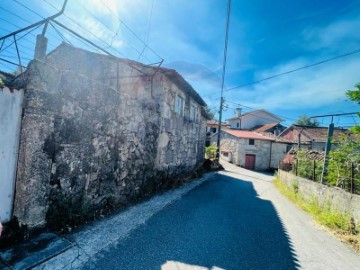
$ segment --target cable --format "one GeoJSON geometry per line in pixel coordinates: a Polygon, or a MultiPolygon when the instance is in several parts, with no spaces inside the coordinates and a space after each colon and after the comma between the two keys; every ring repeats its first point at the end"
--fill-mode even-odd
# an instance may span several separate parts
{"type": "MultiPolygon", "coordinates": [[[[269,118],[268,118],[256,115],[256,114],[253,113],[255,112],[246,112],[246,115],[250,115],[254,116],[258,118],[264,119],[268,121],[270,120],[274,120],[269,118]]],[[[227,105],[225,105],[227,108],[235,110],[238,109],[227,105]]],[[[292,120],[294,119],[290,119],[288,120],[292,120]]],[[[272,115],[276,116],[275,114],[272,115]]],[[[275,123],[274,121],[273,123],[275,123]]]]}
{"type": "MultiPolygon", "coordinates": [[[[149,42],[149,38],[150,28],[152,17],[153,11],[155,0],[152,0],[152,2],[149,15],[148,20],[148,22],[144,37],[144,40],[147,44],[149,42]]],[[[145,59],[146,58],[145,55],[145,51],[146,47],[144,46],[142,51],[139,57],[139,61],[141,57],[143,54],[145,59]]]]}
{"type": "Polygon", "coordinates": [[[359,49],[340,55],[330,58],[311,64],[304,66],[291,70],[281,73],[265,78],[259,80],[244,84],[229,88],[224,91],[230,91],[235,89],[240,88],[251,85],[257,84],[261,82],[275,78],[282,76],[301,70],[319,65],[345,57],[356,54],[360,52],[360,49],[359,49]]]}
{"type": "Polygon", "coordinates": [[[21,27],[5,19],[1,17],[0,16],[0,20],[1,20],[17,28],[21,28],[21,27]]]}
{"type": "MultiPolygon", "coordinates": [[[[38,26],[33,28],[23,35],[20,37],[16,39],[19,40],[23,38],[37,29],[42,25],[38,25],[38,26]]],[[[7,46],[4,48],[0,50],[0,52],[4,51],[5,49],[9,47],[16,42],[14,41],[12,42],[7,46]]]]}
{"type": "Polygon", "coordinates": [[[13,12],[8,10],[2,6],[1,5],[0,9],[4,10],[4,11],[9,13],[18,18],[19,19],[20,19],[30,24],[32,23],[28,20],[20,16],[13,12]]]}
{"type": "MultiPolygon", "coordinates": [[[[23,4],[17,0],[12,0],[14,1],[18,4],[24,8],[40,17],[40,18],[45,19],[45,17],[44,17],[40,14],[32,9],[23,4]]],[[[48,32],[50,36],[55,37],[53,38],[59,39],[56,36],[51,33],[48,32]]]]}
{"type": "MultiPolygon", "coordinates": [[[[78,2],[77,4],[92,16],[95,20],[99,22],[104,26],[112,33],[114,33],[113,37],[112,37],[110,42],[109,47],[114,49],[113,45],[112,45],[115,38],[118,34],[118,32],[116,33],[105,24],[99,19],[90,11],[84,6],[80,3],[78,2]]],[[[126,44],[128,44],[140,55],[143,53],[138,50],[138,49],[129,42],[126,44]]],[[[150,60],[146,58],[146,59],[149,63],[151,62],[150,60]]]]}
{"type": "Polygon", "coordinates": [[[37,15],[43,19],[46,19],[44,17],[35,11],[26,6],[17,0],[12,0],[14,1],[18,4],[25,8],[31,12],[37,15]]]}
{"type": "Polygon", "coordinates": [[[109,6],[105,4],[103,0],[100,0],[105,7],[118,19],[120,23],[124,25],[128,30],[131,33],[146,47],[159,58],[162,59],[164,59],[158,54],[142,40],[131,28],[120,19],[118,15],[111,10],[111,8],[107,7],[109,6]]]}
{"type": "Polygon", "coordinates": [[[56,32],[62,39],[64,41],[67,43],[72,44],[70,45],[74,45],[69,41],[68,41],[56,27],[50,22],[49,23],[56,32]]]}
{"type": "MultiPolygon", "coordinates": [[[[108,43],[102,39],[97,36],[93,33],[92,32],[85,28],[69,16],[64,12],[63,15],[71,21],[76,25],[85,31],[90,34],[98,40],[105,44],[106,45],[110,47],[118,53],[123,56],[126,57],[123,53],[119,51],[114,48],[108,43]]],[[[46,0],[42,0],[45,2],[50,5],[54,8],[56,9],[57,8],[46,0]]],[[[59,10],[57,9],[57,11],[61,11],[59,10]]]]}
{"type": "MultiPolygon", "coordinates": [[[[231,101],[225,100],[226,103],[229,103],[240,106],[241,107],[247,108],[251,110],[261,110],[259,109],[253,108],[243,105],[239,103],[236,103],[231,101]]],[[[272,114],[278,117],[294,121],[296,121],[296,119],[291,118],[283,116],[277,114],[271,113],[272,114]]]]}

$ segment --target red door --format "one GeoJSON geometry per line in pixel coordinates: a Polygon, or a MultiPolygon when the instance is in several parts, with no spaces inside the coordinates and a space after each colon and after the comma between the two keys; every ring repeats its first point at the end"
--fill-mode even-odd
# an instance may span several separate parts
{"type": "Polygon", "coordinates": [[[246,154],[245,159],[245,168],[250,170],[254,170],[255,168],[255,155],[250,154],[246,154]]]}

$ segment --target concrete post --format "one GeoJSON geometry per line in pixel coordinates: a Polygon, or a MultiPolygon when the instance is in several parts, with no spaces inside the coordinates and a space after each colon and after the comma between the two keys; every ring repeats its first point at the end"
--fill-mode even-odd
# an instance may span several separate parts
{"type": "Polygon", "coordinates": [[[47,48],[47,44],[48,40],[45,36],[41,35],[37,35],[36,42],[34,57],[35,60],[43,61],[45,59],[47,48]]]}

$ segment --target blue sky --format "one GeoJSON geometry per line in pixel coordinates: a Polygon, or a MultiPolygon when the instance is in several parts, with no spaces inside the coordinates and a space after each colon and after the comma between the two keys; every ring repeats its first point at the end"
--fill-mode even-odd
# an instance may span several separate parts
{"type": "MultiPolygon", "coordinates": [[[[228,107],[224,113],[224,118],[230,118],[234,113],[234,108],[241,104],[244,113],[253,109],[265,109],[282,117],[287,125],[292,124],[301,114],[314,115],[360,111],[360,106],[346,99],[345,91],[354,88],[355,84],[360,83],[360,53],[259,83],[237,88],[233,88],[248,83],[360,49],[360,0],[327,1],[323,0],[282,1],[276,0],[270,1],[260,0],[246,1],[232,0],[224,98],[228,107]]],[[[190,82],[214,111],[218,111],[225,31],[226,0],[199,0],[195,1],[171,0],[69,0],[65,14],[57,20],[120,57],[128,58],[146,63],[155,63],[164,58],[163,66],[176,69],[190,82]],[[152,49],[145,47],[144,42],[152,49]]],[[[56,13],[63,3],[59,0],[2,0],[0,8],[0,36],[56,13]]],[[[55,48],[64,39],[76,46],[94,50],[76,39],[69,33],[57,27],[48,26],[49,50],[55,48]]],[[[41,32],[42,28],[38,28],[18,41],[20,54],[24,65],[32,58],[34,45],[35,35],[41,32]]],[[[7,39],[0,52],[0,57],[16,62],[16,51],[11,39],[7,39]]],[[[360,121],[358,117],[344,116],[333,119],[336,126],[350,126],[360,121]]],[[[0,60],[0,69],[8,71],[15,67],[0,60]]],[[[319,119],[322,125],[327,125],[331,118],[319,119]]]]}

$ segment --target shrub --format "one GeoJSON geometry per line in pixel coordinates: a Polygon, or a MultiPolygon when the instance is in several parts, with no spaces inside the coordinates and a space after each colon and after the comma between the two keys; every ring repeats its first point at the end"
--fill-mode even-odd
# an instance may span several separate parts
{"type": "Polygon", "coordinates": [[[216,158],[217,151],[217,147],[212,145],[205,148],[205,158],[210,159],[212,160],[216,158]]]}

